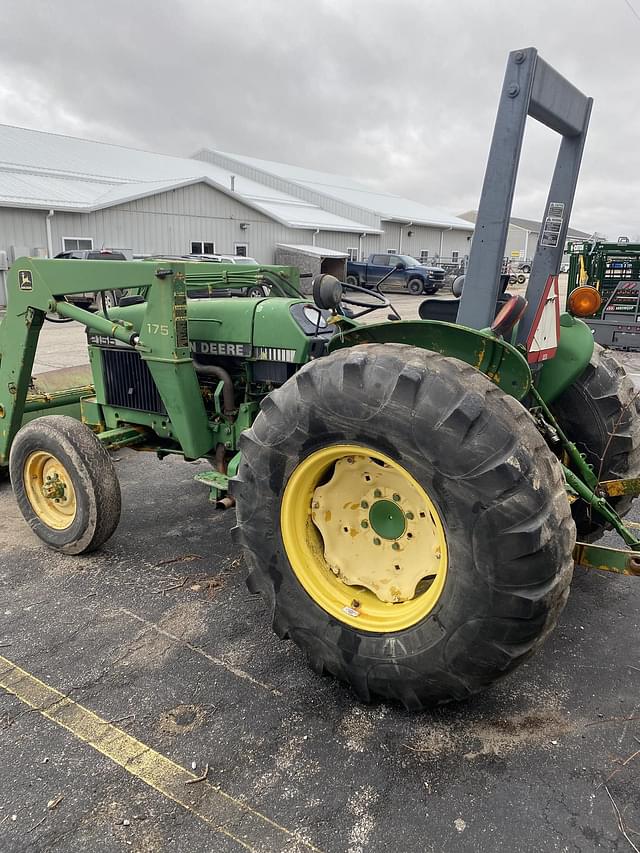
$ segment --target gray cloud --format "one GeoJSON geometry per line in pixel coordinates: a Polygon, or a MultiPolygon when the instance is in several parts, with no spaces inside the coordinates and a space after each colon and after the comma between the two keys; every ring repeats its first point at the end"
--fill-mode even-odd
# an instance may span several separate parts
{"type": "MultiPolygon", "coordinates": [[[[5,25],[0,36],[0,121],[185,156],[204,145],[351,175],[374,185],[455,212],[477,206],[507,51],[531,45],[596,102],[573,217],[575,227],[640,237],[640,109],[638,44],[640,24],[623,0],[541,0],[535,5],[505,0],[443,0],[382,2],[378,0],[237,0],[233,2],[122,0],[66,0],[60,4],[30,0],[4,0],[5,25]]],[[[541,216],[557,141],[541,127],[528,131],[514,213],[524,216],[541,216]]]]}

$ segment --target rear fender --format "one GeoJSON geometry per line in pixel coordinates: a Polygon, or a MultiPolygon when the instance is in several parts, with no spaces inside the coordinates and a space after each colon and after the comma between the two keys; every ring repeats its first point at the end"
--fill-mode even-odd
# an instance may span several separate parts
{"type": "Polygon", "coordinates": [[[363,325],[349,331],[334,335],[329,350],[369,343],[402,343],[451,356],[469,364],[484,374],[506,393],[520,401],[527,394],[532,381],[530,369],[524,356],[512,345],[485,332],[439,321],[421,320],[363,325]]]}
{"type": "Polygon", "coordinates": [[[560,316],[560,333],[557,351],[554,357],[543,364],[537,386],[538,392],[548,406],[552,403],[584,372],[590,361],[594,347],[593,335],[591,329],[581,320],[565,313],[560,316]]]}

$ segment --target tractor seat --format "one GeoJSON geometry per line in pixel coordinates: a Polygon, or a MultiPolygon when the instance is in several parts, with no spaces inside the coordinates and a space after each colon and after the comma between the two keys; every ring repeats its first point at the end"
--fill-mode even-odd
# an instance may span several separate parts
{"type": "Polygon", "coordinates": [[[118,307],[126,307],[132,305],[143,304],[147,300],[141,295],[127,295],[120,297],[118,303],[118,307]]]}
{"type": "Polygon", "coordinates": [[[424,320],[437,320],[451,323],[455,323],[460,303],[460,299],[455,297],[449,298],[436,298],[424,299],[419,306],[418,313],[420,318],[424,320]]]}
{"type": "MultiPolygon", "coordinates": [[[[423,300],[419,307],[418,312],[420,319],[427,320],[434,320],[452,323],[456,323],[460,302],[460,298],[440,298],[436,297],[423,300]]],[[[498,297],[496,307],[496,315],[504,305],[507,303],[512,295],[508,293],[503,293],[498,297]]]]}

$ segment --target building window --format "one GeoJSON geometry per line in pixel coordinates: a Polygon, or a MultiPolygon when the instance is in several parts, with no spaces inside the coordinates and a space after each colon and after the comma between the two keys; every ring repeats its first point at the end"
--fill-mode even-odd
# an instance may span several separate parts
{"type": "Polygon", "coordinates": [[[191,241],[191,254],[215,254],[215,242],[195,241],[191,241]]]}
{"type": "Polygon", "coordinates": [[[397,250],[395,249],[388,249],[387,252],[387,254],[392,254],[396,253],[397,250]]]}
{"type": "Polygon", "coordinates": [[[346,249],[349,261],[356,262],[358,261],[358,248],[351,247],[346,249]]]}
{"type": "Polygon", "coordinates": [[[63,238],[62,243],[63,251],[68,252],[66,251],[93,250],[93,238],[76,238],[63,238]]]}
{"type": "Polygon", "coordinates": [[[452,262],[457,263],[459,259],[459,252],[457,251],[452,251],[451,256],[452,262]]]}
{"type": "Polygon", "coordinates": [[[248,257],[248,243],[234,243],[234,254],[237,256],[248,257]]]}
{"type": "Polygon", "coordinates": [[[421,250],[420,251],[420,257],[419,259],[421,263],[423,263],[427,262],[429,255],[429,250],[423,249],[421,250]]]}

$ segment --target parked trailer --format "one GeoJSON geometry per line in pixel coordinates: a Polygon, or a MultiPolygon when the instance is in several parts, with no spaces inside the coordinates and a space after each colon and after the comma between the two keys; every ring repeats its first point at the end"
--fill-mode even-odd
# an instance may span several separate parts
{"type": "Polygon", "coordinates": [[[594,339],[601,345],[616,350],[640,351],[640,244],[621,239],[616,243],[593,241],[569,242],[567,252],[570,256],[568,280],[568,293],[583,285],[591,285],[597,289],[602,300],[596,314],[585,321],[594,332],[594,339]]]}

